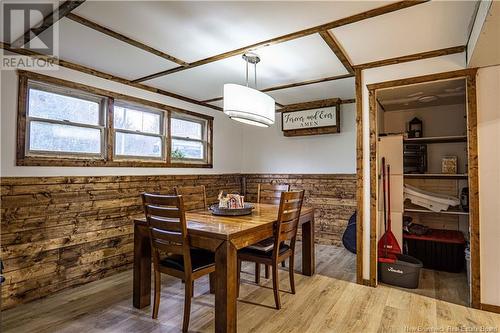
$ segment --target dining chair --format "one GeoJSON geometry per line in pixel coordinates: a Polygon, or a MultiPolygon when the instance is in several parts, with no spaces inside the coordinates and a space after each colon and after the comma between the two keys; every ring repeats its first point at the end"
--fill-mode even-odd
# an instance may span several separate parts
{"type": "Polygon", "coordinates": [[[182,195],[183,197],[186,211],[201,209],[207,209],[206,189],[204,185],[197,186],[183,186],[175,187],[175,191],[176,195],[182,195]]]}
{"type": "Polygon", "coordinates": [[[185,299],[184,306],[183,333],[188,330],[190,316],[191,300],[193,294],[194,280],[215,271],[214,253],[204,250],[191,248],[189,240],[183,200],[181,195],[163,195],[143,193],[142,200],[150,237],[154,272],[154,301],[152,313],[152,318],[156,319],[158,315],[161,291],[161,273],[178,278],[185,282],[185,299]]]}
{"type": "Polygon", "coordinates": [[[241,261],[248,261],[271,266],[272,268],[272,274],[273,288],[276,308],[280,310],[281,306],[279,291],[278,264],[289,258],[290,259],[289,272],[290,285],[292,294],[295,294],[294,271],[294,262],[296,238],[300,215],[302,205],[304,196],[304,190],[293,192],[282,192],[279,207],[278,216],[272,241],[273,245],[271,249],[267,250],[261,249],[255,246],[249,246],[238,251],[237,266],[237,270],[238,294],[240,281],[241,261]]]}
{"type": "MultiPolygon", "coordinates": [[[[272,204],[277,205],[280,203],[281,193],[285,192],[290,191],[290,184],[260,184],[259,182],[257,189],[257,203],[272,204]]],[[[260,264],[256,263],[255,270],[255,282],[258,284],[260,281],[260,264]]],[[[268,279],[269,277],[269,266],[265,265],[265,278],[268,279]]],[[[282,262],[282,267],[286,267],[285,261],[282,262]]]]}
{"type": "Polygon", "coordinates": [[[260,184],[259,182],[257,189],[257,203],[272,204],[277,205],[280,203],[281,193],[284,192],[290,191],[290,184],[260,184]]]}

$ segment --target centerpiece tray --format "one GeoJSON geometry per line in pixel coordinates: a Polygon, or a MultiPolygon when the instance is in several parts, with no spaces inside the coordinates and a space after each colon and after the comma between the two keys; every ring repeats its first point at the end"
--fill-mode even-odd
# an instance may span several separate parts
{"type": "Polygon", "coordinates": [[[240,216],[247,215],[251,214],[254,207],[253,205],[249,203],[245,203],[243,208],[235,208],[231,209],[227,208],[220,208],[218,204],[214,204],[209,207],[209,209],[212,213],[213,215],[224,216],[240,216]]]}

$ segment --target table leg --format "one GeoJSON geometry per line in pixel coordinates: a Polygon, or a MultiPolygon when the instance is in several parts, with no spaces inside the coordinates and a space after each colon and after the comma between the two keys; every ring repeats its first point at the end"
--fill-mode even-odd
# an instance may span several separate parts
{"type": "Polygon", "coordinates": [[[315,254],[314,231],[314,214],[311,214],[310,220],[302,224],[302,274],[304,275],[311,276],[315,274],[315,254]]]}
{"type": "Polygon", "coordinates": [[[209,289],[211,294],[215,294],[215,288],[216,274],[217,273],[213,272],[209,274],[209,289]]]}
{"type": "Polygon", "coordinates": [[[215,253],[216,271],[216,275],[215,306],[215,332],[222,333],[236,332],[237,328],[237,307],[236,303],[237,279],[236,273],[237,259],[237,250],[231,242],[225,240],[217,249],[215,253]]]}
{"type": "Polygon", "coordinates": [[[150,305],[151,299],[151,249],[147,226],[135,224],[134,227],[134,255],[133,278],[133,306],[140,309],[150,305]]]}

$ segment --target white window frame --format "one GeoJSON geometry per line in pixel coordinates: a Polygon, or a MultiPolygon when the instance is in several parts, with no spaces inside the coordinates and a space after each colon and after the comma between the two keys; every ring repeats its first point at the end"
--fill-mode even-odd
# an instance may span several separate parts
{"type": "Polygon", "coordinates": [[[173,135],[171,130],[170,150],[172,155],[173,149],[173,140],[176,139],[185,141],[200,142],[202,143],[203,151],[203,158],[199,159],[189,158],[171,158],[172,163],[190,163],[197,164],[208,163],[208,121],[205,119],[194,117],[188,116],[183,114],[175,113],[171,113],[171,121],[174,119],[186,121],[193,122],[201,124],[201,139],[194,139],[186,137],[176,136],[173,135]]]}
{"type": "Polygon", "coordinates": [[[165,111],[160,110],[147,106],[122,100],[115,99],[113,107],[113,155],[116,160],[124,161],[128,160],[137,161],[165,161],[166,159],[165,153],[166,137],[165,123],[166,123],[165,111]],[[145,136],[158,137],[161,139],[161,157],[126,155],[120,155],[116,153],[116,137],[117,132],[129,134],[136,134],[145,136]],[[137,130],[119,129],[114,126],[114,114],[116,106],[132,109],[143,112],[157,114],[160,116],[159,129],[159,134],[144,132],[137,130]]]}
{"type": "Polygon", "coordinates": [[[100,159],[104,160],[106,155],[106,124],[107,104],[108,98],[100,95],[84,92],[79,90],[41,82],[28,80],[27,86],[26,109],[25,153],[27,157],[65,157],[89,159],[100,159]],[[67,125],[78,127],[96,129],[100,130],[100,153],[88,153],[46,150],[31,150],[30,143],[30,126],[32,121],[52,124],[67,125]],[[30,89],[33,89],[79,99],[95,102],[99,104],[99,125],[94,125],[64,120],[49,119],[30,116],[29,104],[30,89]]]}

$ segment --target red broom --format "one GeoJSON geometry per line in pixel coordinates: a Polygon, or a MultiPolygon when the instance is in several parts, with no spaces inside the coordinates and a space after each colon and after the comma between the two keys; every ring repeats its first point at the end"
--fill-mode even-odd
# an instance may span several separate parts
{"type": "Polygon", "coordinates": [[[387,217],[387,227],[384,233],[379,241],[378,246],[379,257],[385,257],[383,258],[393,257],[395,253],[401,253],[401,249],[398,243],[396,238],[392,232],[391,228],[392,226],[391,222],[390,207],[390,167],[391,166],[387,165],[387,215],[385,210],[386,190],[385,158],[382,159],[382,178],[383,184],[384,206],[384,217],[387,217]]]}

